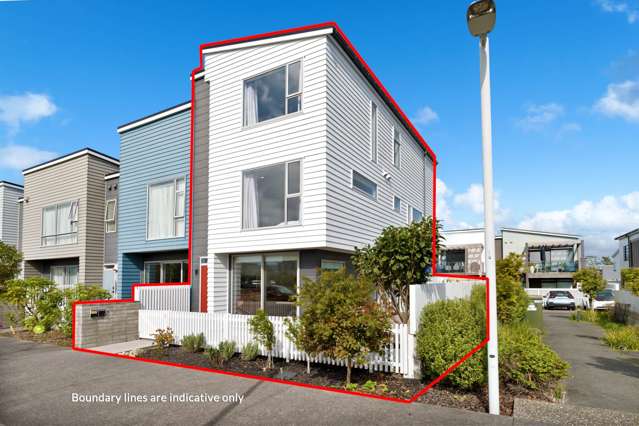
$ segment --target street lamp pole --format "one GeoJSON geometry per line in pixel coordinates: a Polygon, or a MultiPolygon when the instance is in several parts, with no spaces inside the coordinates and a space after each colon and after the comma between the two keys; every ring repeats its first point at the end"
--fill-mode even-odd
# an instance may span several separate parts
{"type": "Polygon", "coordinates": [[[485,269],[488,280],[488,294],[489,322],[488,327],[489,339],[487,344],[488,356],[488,379],[489,413],[499,416],[500,410],[499,383],[496,282],[494,222],[494,208],[492,151],[491,101],[489,47],[488,33],[493,29],[496,17],[496,8],[493,0],[477,0],[470,5],[467,12],[467,21],[470,32],[474,36],[478,36],[480,41],[480,82],[482,137],[484,214],[485,240],[485,269]]]}

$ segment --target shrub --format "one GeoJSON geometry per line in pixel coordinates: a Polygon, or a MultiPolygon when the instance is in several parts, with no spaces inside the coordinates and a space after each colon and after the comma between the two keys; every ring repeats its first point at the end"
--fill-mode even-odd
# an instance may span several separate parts
{"type": "Polygon", "coordinates": [[[498,319],[501,323],[510,324],[524,320],[529,302],[529,298],[521,283],[521,278],[523,267],[523,262],[520,256],[511,252],[507,257],[496,262],[496,285],[497,311],[498,319]]]}
{"type": "Polygon", "coordinates": [[[212,364],[216,365],[220,365],[222,362],[221,354],[219,348],[214,346],[210,346],[206,348],[207,355],[212,364]]]}
{"type": "Polygon", "coordinates": [[[170,347],[175,341],[173,330],[169,326],[165,329],[156,329],[156,333],[152,334],[154,341],[156,347],[160,349],[165,349],[170,347]]]}
{"type": "Polygon", "coordinates": [[[88,285],[78,284],[72,288],[63,290],[64,306],[62,314],[62,320],[60,324],[60,329],[66,337],[71,337],[72,333],[72,317],[73,303],[77,301],[96,300],[104,300],[112,298],[110,292],[98,285],[88,285]]]}
{"type": "Polygon", "coordinates": [[[256,343],[247,343],[242,349],[242,356],[241,354],[242,359],[248,361],[252,361],[256,359],[259,354],[259,345],[256,343]]]}
{"type": "Polygon", "coordinates": [[[638,296],[639,296],[639,268],[625,268],[621,270],[621,274],[622,286],[629,291],[638,296]]]}
{"type": "Polygon", "coordinates": [[[373,245],[356,250],[352,258],[353,263],[362,277],[372,282],[381,298],[391,309],[393,314],[406,324],[409,320],[409,284],[426,282],[431,273],[432,259],[432,240],[433,230],[436,234],[436,245],[438,251],[442,239],[440,232],[441,226],[429,216],[420,221],[414,222],[407,226],[399,227],[390,226],[384,229],[373,245]]]}
{"type": "Polygon", "coordinates": [[[607,330],[604,335],[603,339],[611,348],[624,351],[639,351],[639,326],[624,326],[607,330]]]}
{"type": "Polygon", "coordinates": [[[517,384],[532,390],[554,383],[567,376],[569,365],[559,357],[559,355],[543,342],[540,331],[525,324],[517,324],[513,325],[502,325],[499,330],[499,361],[501,380],[506,383],[517,384]]]}
{"type": "Polygon", "coordinates": [[[198,333],[200,334],[195,334],[184,336],[181,341],[182,349],[188,352],[194,353],[202,351],[206,345],[206,341],[205,337],[203,333],[198,333]]]}
{"type": "Polygon", "coordinates": [[[61,315],[61,311],[59,307],[62,302],[63,298],[62,292],[57,288],[55,283],[47,279],[40,277],[31,277],[23,280],[19,279],[7,281],[3,290],[0,294],[0,299],[5,302],[16,307],[19,312],[24,312],[24,316],[22,322],[23,326],[32,331],[38,326],[37,330],[47,331],[59,323],[61,315]]]}
{"type": "Polygon", "coordinates": [[[352,367],[355,361],[364,362],[365,357],[372,352],[379,352],[389,341],[391,324],[389,312],[380,306],[373,298],[374,286],[364,278],[355,278],[342,269],[335,272],[323,272],[316,281],[306,279],[297,298],[298,305],[302,307],[301,323],[305,325],[305,333],[313,350],[333,358],[345,360],[347,369],[346,384],[350,383],[352,367]]]}
{"type": "Polygon", "coordinates": [[[573,280],[581,284],[581,289],[584,294],[588,295],[591,302],[599,290],[600,291],[606,287],[606,281],[598,269],[594,268],[584,268],[576,272],[573,276],[573,280]]]}
{"type": "Polygon", "coordinates": [[[5,285],[6,282],[15,278],[20,271],[20,265],[22,261],[22,255],[16,248],[1,241],[0,242],[0,292],[4,291],[5,285]]]}
{"type": "MultiPolygon", "coordinates": [[[[478,307],[473,308],[471,301],[462,299],[438,301],[425,306],[421,314],[420,325],[418,330],[416,351],[422,362],[422,373],[429,378],[438,377],[481,342],[484,337],[484,318],[478,316],[476,311],[478,307]]],[[[454,386],[464,389],[471,389],[485,383],[484,360],[484,354],[476,353],[450,373],[445,380],[454,386]]],[[[479,299],[479,289],[474,296],[479,299]]]]}
{"type": "Polygon", "coordinates": [[[236,343],[233,341],[221,341],[218,348],[220,353],[221,363],[228,361],[234,356],[235,352],[236,343]]]}
{"type": "Polygon", "coordinates": [[[254,335],[259,344],[263,344],[267,352],[267,369],[273,368],[272,355],[272,351],[275,344],[275,340],[274,327],[272,323],[268,318],[264,310],[258,309],[256,313],[249,321],[250,332],[254,335]]]}

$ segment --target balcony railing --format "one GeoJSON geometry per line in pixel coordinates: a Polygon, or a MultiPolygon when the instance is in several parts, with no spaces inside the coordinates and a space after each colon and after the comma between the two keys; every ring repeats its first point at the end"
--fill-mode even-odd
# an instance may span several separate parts
{"type": "Polygon", "coordinates": [[[465,261],[440,261],[437,265],[437,271],[444,273],[465,273],[465,261]]]}
{"type": "Polygon", "coordinates": [[[530,271],[534,273],[549,272],[576,272],[578,268],[578,262],[572,261],[552,261],[548,262],[529,262],[530,271]]]}

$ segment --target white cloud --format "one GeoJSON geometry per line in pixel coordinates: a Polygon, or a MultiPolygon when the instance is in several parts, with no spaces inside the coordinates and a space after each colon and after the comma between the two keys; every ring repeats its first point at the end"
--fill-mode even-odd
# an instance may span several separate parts
{"type": "Polygon", "coordinates": [[[540,105],[532,104],[526,108],[526,115],[516,123],[524,130],[534,130],[536,131],[541,130],[554,121],[564,113],[564,107],[561,105],[554,102],[540,105]]]}
{"type": "Polygon", "coordinates": [[[585,200],[580,202],[571,208],[560,210],[541,211],[525,218],[518,224],[519,228],[581,234],[586,242],[586,249],[590,254],[609,255],[616,247],[614,237],[630,229],[636,228],[639,221],[639,192],[634,192],[620,196],[607,195],[596,201],[585,200]]]}
{"type": "Polygon", "coordinates": [[[53,115],[58,109],[48,95],[31,93],[28,92],[22,95],[10,95],[0,96],[0,122],[9,126],[13,131],[17,131],[22,123],[31,122],[36,122],[43,118],[53,115]]]}
{"type": "Polygon", "coordinates": [[[450,207],[448,203],[448,198],[450,197],[451,193],[450,189],[447,186],[441,179],[437,178],[436,183],[436,216],[438,220],[442,220],[446,223],[451,222],[451,212],[450,207]]]}
{"type": "MultiPolygon", "coordinates": [[[[468,208],[474,213],[483,215],[484,211],[483,189],[483,185],[478,183],[471,183],[465,192],[454,195],[454,202],[456,205],[468,208]]],[[[500,196],[499,192],[494,192],[494,220],[497,222],[502,222],[508,218],[510,214],[510,210],[501,208],[500,201],[500,196]]]]}
{"type": "Polygon", "coordinates": [[[412,119],[415,123],[424,125],[430,123],[439,121],[439,117],[437,113],[429,106],[424,106],[418,110],[416,115],[412,119]]]}
{"type": "Polygon", "coordinates": [[[634,7],[625,1],[605,0],[597,0],[597,2],[603,11],[610,13],[620,13],[625,14],[627,19],[628,23],[636,23],[639,19],[639,12],[636,7],[634,7]]]}
{"type": "Polygon", "coordinates": [[[605,115],[612,117],[620,117],[628,121],[639,122],[639,81],[633,81],[629,80],[621,83],[615,83],[608,85],[606,94],[595,103],[595,110],[605,115]]]}
{"type": "Polygon", "coordinates": [[[10,144],[0,148],[0,168],[5,168],[21,170],[31,166],[51,159],[57,156],[57,153],[23,145],[10,144]]]}

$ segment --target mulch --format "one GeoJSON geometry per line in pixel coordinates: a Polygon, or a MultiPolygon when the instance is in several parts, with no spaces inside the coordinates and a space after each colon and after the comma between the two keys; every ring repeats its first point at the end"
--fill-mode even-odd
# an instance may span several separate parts
{"type": "Polygon", "coordinates": [[[24,330],[16,330],[14,335],[9,329],[4,329],[0,331],[0,336],[10,337],[14,337],[20,340],[30,341],[40,343],[47,343],[65,347],[72,347],[72,342],[71,338],[66,336],[61,332],[57,330],[54,330],[40,334],[36,334],[30,331],[24,330]]]}
{"type": "MultiPolygon", "coordinates": [[[[251,361],[244,360],[237,354],[230,360],[220,365],[209,360],[205,353],[193,353],[185,351],[178,347],[171,347],[164,350],[149,348],[137,354],[137,357],[193,366],[216,369],[256,376],[275,378],[326,387],[344,389],[346,374],[346,368],[322,364],[311,364],[311,375],[306,373],[306,363],[298,361],[286,362],[280,359],[274,359],[274,369],[266,370],[266,357],[259,357],[251,361]]],[[[394,398],[409,399],[428,384],[416,379],[404,379],[402,375],[384,372],[371,372],[367,370],[353,368],[352,373],[352,383],[356,383],[358,387],[351,390],[394,398]]],[[[417,399],[418,402],[441,406],[484,412],[488,412],[488,393],[486,387],[471,391],[463,391],[439,384],[417,399]]],[[[542,392],[534,392],[503,384],[501,390],[501,414],[511,415],[515,398],[526,398],[547,401],[552,401],[552,397],[542,392]]]]}

